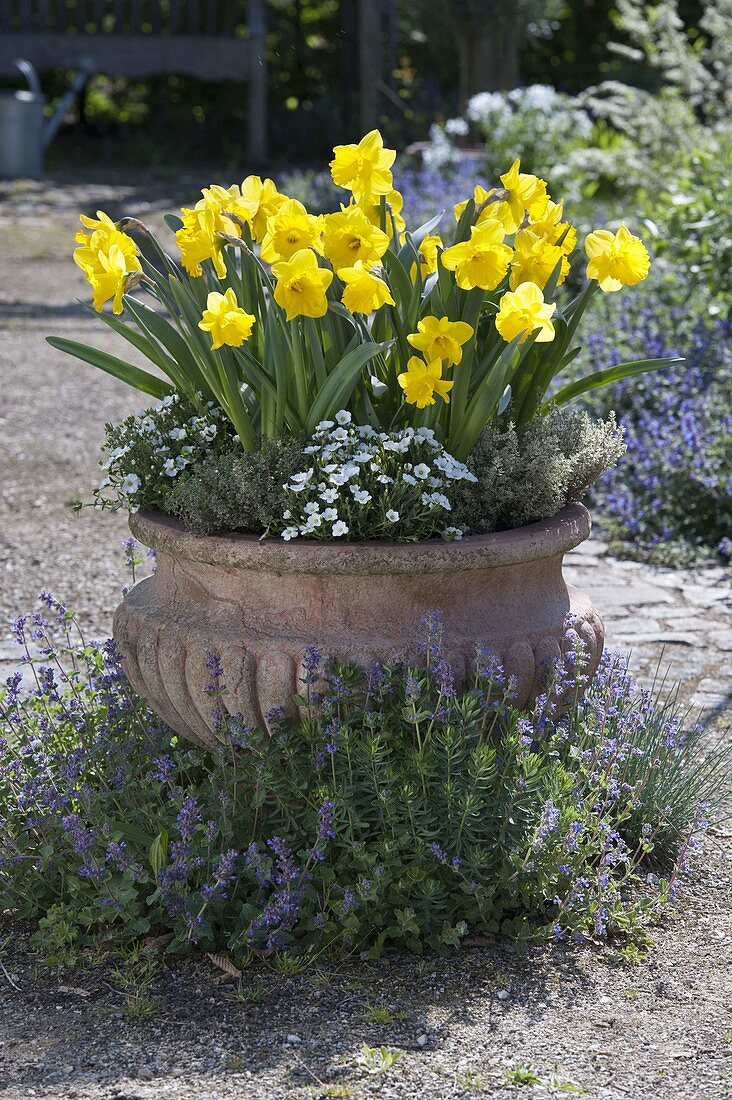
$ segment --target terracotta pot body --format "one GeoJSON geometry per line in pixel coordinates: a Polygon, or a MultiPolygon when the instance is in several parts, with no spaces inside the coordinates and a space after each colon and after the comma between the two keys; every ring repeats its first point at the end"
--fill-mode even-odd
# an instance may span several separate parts
{"type": "Polygon", "coordinates": [[[131,533],[157,553],[157,572],[131,589],[114,615],[114,632],[133,686],[175,731],[207,747],[215,743],[208,686],[207,655],[217,653],[226,672],[226,707],[252,725],[266,724],[268,711],[292,705],[292,695],[299,691],[306,645],[314,644],[326,658],[368,664],[375,660],[418,659],[422,633],[418,619],[430,610],[443,614],[447,652],[458,678],[465,677],[480,641],[490,647],[517,682],[519,704],[529,704],[539,691],[547,668],[579,632],[589,653],[591,674],[595,671],[603,649],[604,627],[588,597],[565,583],[562,573],[563,554],[589,537],[590,517],[584,506],[574,503],[553,519],[506,532],[465,538],[459,542],[429,541],[416,544],[260,541],[252,536],[201,537],[188,534],[178,522],[160,514],[140,513],[130,518],[131,533]],[[567,616],[577,619],[568,633],[567,616]]]}

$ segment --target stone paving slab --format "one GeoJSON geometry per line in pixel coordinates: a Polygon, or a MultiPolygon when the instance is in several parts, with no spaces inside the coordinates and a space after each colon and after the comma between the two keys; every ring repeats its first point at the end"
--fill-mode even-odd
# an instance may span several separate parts
{"type": "Polygon", "coordinates": [[[664,569],[637,562],[617,560],[607,555],[606,547],[599,539],[592,539],[566,557],[565,574],[568,582],[587,591],[606,622],[606,647],[630,654],[633,673],[643,682],[652,682],[660,661],[663,670],[669,669],[669,680],[679,680],[683,697],[692,707],[704,710],[708,717],[732,703],[732,578],[729,571],[716,565],[691,569],[664,569]]]}

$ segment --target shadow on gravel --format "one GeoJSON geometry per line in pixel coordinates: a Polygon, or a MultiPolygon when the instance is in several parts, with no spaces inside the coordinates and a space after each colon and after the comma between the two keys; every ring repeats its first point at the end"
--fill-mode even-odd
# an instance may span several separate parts
{"type": "Polygon", "coordinates": [[[277,1083],[272,1096],[319,1081],[339,1082],[354,1070],[354,1058],[363,1044],[400,1048],[406,1058],[442,1048],[461,1030],[491,1036],[508,1028],[528,1029],[550,1009],[560,1017],[571,1012],[593,982],[577,953],[562,947],[547,948],[519,957],[509,944],[486,942],[450,958],[397,956],[330,969],[327,960],[295,977],[283,977],[263,962],[252,965],[238,982],[219,975],[206,960],[158,960],[154,981],[144,991],[126,988],[110,963],[59,974],[49,971],[27,947],[4,952],[4,962],[14,986],[0,977],[0,1092],[11,1087],[20,1096],[41,1085],[61,1097],[107,1095],[96,1091],[116,1085],[115,1097],[152,1096],[153,1082],[195,1076],[199,1086],[209,1078],[245,1073],[251,1086],[277,1083]],[[145,1092],[127,1091],[128,1080],[145,1092]]]}

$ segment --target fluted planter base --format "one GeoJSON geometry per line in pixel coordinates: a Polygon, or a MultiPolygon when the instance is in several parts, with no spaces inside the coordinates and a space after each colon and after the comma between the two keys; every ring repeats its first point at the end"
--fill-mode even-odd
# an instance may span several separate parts
{"type": "Polygon", "coordinates": [[[208,748],[216,743],[206,660],[210,652],[219,655],[226,677],[225,706],[251,725],[267,725],[267,714],[278,707],[292,708],[292,695],[300,690],[306,646],[313,643],[326,658],[366,665],[375,660],[419,660],[420,617],[430,610],[442,613],[448,654],[458,679],[466,675],[479,642],[488,646],[517,681],[519,705],[529,704],[541,689],[548,668],[579,633],[589,657],[589,675],[594,673],[603,649],[604,627],[588,596],[563,581],[563,554],[589,537],[590,517],[583,505],[572,504],[551,520],[492,535],[467,537],[458,542],[431,541],[412,544],[292,542],[241,535],[206,537],[190,535],[174,518],[143,512],[130,518],[131,533],[157,553],[157,572],[131,589],[114,615],[114,635],[122,652],[126,674],[136,689],[175,731],[208,748]],[[567,633],[569,615],[576,621],[567,633]]]}

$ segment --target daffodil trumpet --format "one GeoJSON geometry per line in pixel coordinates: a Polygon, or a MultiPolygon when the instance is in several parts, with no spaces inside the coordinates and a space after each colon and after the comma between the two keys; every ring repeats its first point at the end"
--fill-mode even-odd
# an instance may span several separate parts
{"type": "Polygon", "coordinates": [[[517,159],[497,180],[477,183],[472,194],[454,208],[455,224],[443,213],[410,232],[392,170],[396,154],[374,129],[357,143],[335,146],[330,173],[343,198],[336,211],[316,215],[279,190],[274,180],[251,176],[227,187],[212,183],[193,205],[166,219],[181,253],[175,261],[137,218],[82,217],[73,258],[91,288],[93,307],[106,324],[152,363],[150,371],[86,345],[54,337],[51,344],[158,398],[177,391],[193,401],[214,401],[229,417],[244,448],[254,448],[260,436],[311,435],[317,424],[346,409],[355,422],[383,430],[430,426],[451,454],[464,461],[488,422],[506,412],[518,425],[593,388],[676,361],[671,359],[635,361],[556,384],[576,355],[577,329],[595,293],[616,293],[645,279],[651,262],[643,243],[626,225],[592,231],[584,241],[585,271],[575,229],[543,179],[523,171],[517,159]],[[573,299],[565,288],[584,275],[585,286],[573,299]],[[151,247],[142,253],[133,234],[143,232],[151,247]]]}

